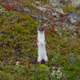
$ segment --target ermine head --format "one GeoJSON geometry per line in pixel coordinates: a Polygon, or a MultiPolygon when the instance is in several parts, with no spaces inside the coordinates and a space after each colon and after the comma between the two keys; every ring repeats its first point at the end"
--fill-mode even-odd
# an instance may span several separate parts
{"type": "Polygon", "coordinates": [[[45,31],[47,27],[47,24],[44,24],[37,29],[40,31],[45,31]]]}

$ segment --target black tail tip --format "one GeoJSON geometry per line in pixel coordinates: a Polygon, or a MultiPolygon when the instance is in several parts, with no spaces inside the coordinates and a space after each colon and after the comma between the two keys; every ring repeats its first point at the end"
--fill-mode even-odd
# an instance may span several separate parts
{"type": "Polygon", "coordinates": [[[35,60],[31,63],[33,64],[46,64],[48,62],[44,60],[44,59],[40,61],[35,60]]]}
{"type": "Polygon", "coordinates": [[[41,60],[41,64],[45,64],[47,62],[45,60],[41,60]]]}

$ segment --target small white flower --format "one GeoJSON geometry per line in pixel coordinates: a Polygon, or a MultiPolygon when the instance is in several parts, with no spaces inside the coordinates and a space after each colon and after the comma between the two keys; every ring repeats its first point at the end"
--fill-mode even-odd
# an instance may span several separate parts
{"type": "Polygon", "coordinates": [[[53,76],[55,76],[56,71],[54,71],[50,74],[53,76]]]}
{"type": "Polygon", "coordinates": [[[52,70],[55,70],[55,67],[53,65],[52,70]]]}
{"type": "Polygon", "coordinates": [[[59,68],[53,67],[52,66],[52,70],[53,70],[51,74],[52,77],[57,79],[61,79],[63,75],[63,74],[60,67],[59,68]]]}
{"type": "Polygon", "coordinates": [[[21,63],[18,61],[16,61],[16,65],[19,65],[21,63]]]}
{"type": "Polygon", "coordinates": [[[62,77],[62,72],[57,72],[56,75],[57,75],[57,79],[61,79],[62,77]]]}

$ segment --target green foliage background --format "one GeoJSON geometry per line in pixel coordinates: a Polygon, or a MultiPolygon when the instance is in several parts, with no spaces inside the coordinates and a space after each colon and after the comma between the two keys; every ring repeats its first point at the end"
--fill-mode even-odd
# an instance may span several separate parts
{"type": "Polygon", "coordinates": [[[37,32],[38,22],[34,20],[29,16],[25,14],[16,12],[14,11],[10,11],[12,12],[6,12],[0,16],[0,80],[79,80],[80,78],[80,39],[78,36],[73,38],[72,37],[71,32],[63,31],[62,29],[62,32],[61,30],[62,36],[60,36],[56,33],[52,32],[49,30],[46,36],[47,48],[48,55],[49,59],[49,62],[48,63],[44,65],[45,64],[33,64],[37,58],[37,48],[36,44],[37,42],[36,38],[37,36],[37,32]],[[57,66],[62,68],[63,75],[62,79],[54,79],[51,77],[52,67],[55,67],[53,66],[57,66]],[[19,61],[19,63],[17,66],[16,62],[19,61]]]}

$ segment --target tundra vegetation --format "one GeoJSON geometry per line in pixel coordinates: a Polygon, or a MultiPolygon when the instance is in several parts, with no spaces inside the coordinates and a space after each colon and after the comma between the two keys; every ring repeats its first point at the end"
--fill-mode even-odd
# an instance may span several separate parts
{"type": "MultiPolygon", "coordinates": [[[[79,32],[80,23],[76,24],[79,26],[76,32],[74,31],[68,30],[67,28],[63,29],[62,30],[62,26],[56,28],[60,28],[55,32],[51,31],[51,29],[47,29],[46,35],[47,49],[49,59],[48,63],[44,64],[38,64],[36,63],[37,55],[37,29],[39,25],[39,22],[32,17],[31,14],[36,15],[38,15],[37,11],[33,5],[31,3],[35,4],[35,1],[37,0],[25,0],[22,2],[19,0],[16,1],[20,1],[16,4],[20,4],[22,7],[27,8],[28,8],[33,11],[32,12],[27,14],[26,12],[19,12],[15,10],[11,10],[9,11],[5,10],[4,4],[3,3],[5,2],[0,3],[0,80],[80,80],[80,30],[79,32]]],[[[65,13],[75,12],[76,11],[80,16],[80,12],[77,7],[77,9],[76,9],[72,6],[67,7],[65,6],[63,10],[64,10],[65,13]]],[[[39,0],[41,1],[43,5],[47,4],[50,2],[47,0],[39,0]]],[[[7,1],[9,0],[5,0],[3,1],[7,1]]],[[[72,25],[67,25],[70,26],[72,25]]],[[[4,0],[0,0],[2,1],[4,0]]],[[[18,6],[17,8],[19,8],[18,6]]]]}

